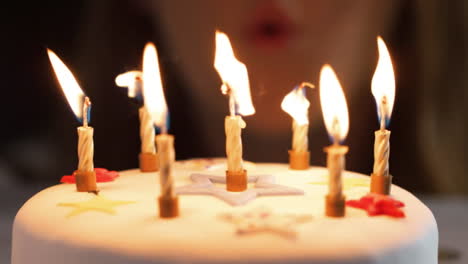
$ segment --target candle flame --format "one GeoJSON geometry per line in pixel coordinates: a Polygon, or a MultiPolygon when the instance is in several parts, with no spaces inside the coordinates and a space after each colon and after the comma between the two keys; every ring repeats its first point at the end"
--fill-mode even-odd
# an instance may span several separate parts
{"type": "Polygon", "coordinates": [[[83,108],[85,94],[84,94],[72,73],[56,54],[51,50],[47,49],[48,56],[51,63],[56,76],[64,94],[70,106],[76,117],[80,120],[82,120],[84,115],[83,108]]]}
{"type": "Polygon", "coordinates": [[[142,73],[143,72],[134,70],[135,71],[129,71],[125,73],[120,74],[115,78],[115,82],[117,86],[122,87],[127,87],[128,89],[128,97],[133,98],[134,98],[139,94],[141,93],[142,77],[142,73]]]}
{"type": "Polygon", "coordinates": [[[168,111],[161,80],[157,51],[155,46],[151,43],[147,43],[144,50],[143,61],[143,88],[144,104],[151,116],[155,125],[163,130],[163,134],[167,128],[167,113],[168,111]]]}
{"type": "Polygon", "coordinates": [[[349,128],[349,119],[346,99],[343,90],[335,73],[330,65],[324,65],[321,70],[320,79],[320,101],[324,120],[328,133],[333,139],[335,143],[342,141],[346,138],[349,128]]]}
{"type": "Polygon", "coordinates": [[[223,81],[222,90],[224,94],[229,94],[233,98],[235,105],[235,112],[242,115],[246,116],[254,114],[255,110],[251,98],[248,74],[246,66],[241,62],[237,60],[233,52],[231,44],[227,35],[218,31],[216,33],[216,48],[214,66],[223,81]]]}
{"type": "Polygon", "coordinates": [[[371,87],[372,93],[376,101],[378,109],[378,114],[379,118],[384,125],[384,126],[388,125],[392,112],[394,103],[395,95],[395,83],[394,72],[390,55],[388,50],[383,39],[379,36],[377,39],[379,55],[379,60],[375,72],[373,76],[371,87]]]}
{"type": "Polygon", "coordinates": [[[306,86],[301,84],[301,85],[296,87],[289,93],[285,96],[281,104],[281,108],[287,113],[295,120],[298,125],[305,125],[309,123],[308,111],[310,104],[306,97],[306,86]]]}

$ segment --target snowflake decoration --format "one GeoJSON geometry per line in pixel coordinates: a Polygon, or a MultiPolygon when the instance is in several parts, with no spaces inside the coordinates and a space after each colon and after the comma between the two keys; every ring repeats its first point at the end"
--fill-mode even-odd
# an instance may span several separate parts
{"type": "Polygon", "coordinates": [[[297,238],[297,232],[295,228],[297,225],[311,221],[312,215],[277,214],[275,214],[270,210],[266,208],[258,208],[253,210],[238,214],[230,213],[221,215],[221,218],[232,223],[236,226],[236,232],[240,235],[248,235],[269,232],[275,234],[284,238],[293,240],[297,238]]]}
{"type": "Polygon", "coordinates": [[[190,176],[193,184],[179,187],[175,189],[176,194],[197,195],[211,195],[220,199],[233,206],[243,205],[259,196],[297,195],[303,195],[304,191],[296,188],[275,184],[274,176],[270,175],[262,175],[252,176],[247,179],[255,184],[254,188],[250,188],[242,192],[230,192],[223,188],[218,187],[213,183],[225,183],[226,181],[224,176],[209,175],[201,174],[193,174],[190,176]]]}

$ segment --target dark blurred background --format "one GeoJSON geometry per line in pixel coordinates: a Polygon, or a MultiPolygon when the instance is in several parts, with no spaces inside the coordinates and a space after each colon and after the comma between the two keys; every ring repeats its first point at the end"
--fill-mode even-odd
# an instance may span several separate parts
{"type": "MultiPolygon", "coordinates": [[[[245,147],[244,155],[246,160],[286,162],[290,139],[290,118],[279,109],[279,99],[302,80],[317,83],[320,64],[336,61],[336,70],[344,87],[358,87],[360,92],[347,92],[351,123],[347,144],[351,147],[346,168],[367,174],[372,170],[373,131],[378,128],[374,100],[370,92],[370,82],[377,60],[375,35],[382,34],[391,52],[397,79],[397,94],[391,127],[391,170],[396,183],[412,191],[423,192],[467,192],[465,176],[434,175],[434,159],[439,171],[449,170],[448,162],[437,157],[450,157],[459,173],[464,173],[460,160],[464,161],[466,141],[462,132],[466,130],[465,118],[457,119],[466,108],[461,98],[466,98],[465,78],[466,64],[465,35],[461,35],[464,17],[449,18],[449,12],[464,13],[456,10],[463,4],[428,2],[422,7],[416,2],[389,1],[392,10],[380,16],[385,25],[370,34],[371,30],[361,33],[368,51],[356,59],[334,59],[335,54],[343,53],[338,45],[333,46],[336,50],[324,51],[330,58],[317,57],[313,64],[302,62],[315,59],[304,53],[298,59],[289,61],[274,54],[288,53],[288,48],[277,45],[285,35],[280,23],[290,23],[275,18],[282,9],[286,14],[302,1],[285,4],[280,1],[256,1],[252,4],[241,2],[229,7],[230,0],[218,5],[208,1],[195,5],[189,1],[134,1],[67,2],[50,0],[26,5],[21,3],[3,9],[3,49],[4,99],[2,104],[3,122],[0,166],[3,171],[0,180],[25,184],[43,183],[52,184],[57,182],[61,175],[71,173],[77,165],[76,147],[78,123],[71,112],[52,71],[44,49],[49,48],[55,51],[70,68],[93,103],[91,124],[95,129],[95,166],[118,170],[136,167],[139,147],[137,103],[127,98],[126,91],[114,84],[115,76],[128,70],[140,69],[143,45],[148,41],[154,41],[158,48],[164,84],[172,118],[171,132],[176,135],[177,159],[224,155],[223,115],[227,112],[227,100],[218,91],[220,80],[212,66],[215,27],[225,31],[232,37],[234,49],[249,70],[254,101],[258,114],[247,118],[248,127],[243,132],[245,147]],[[266,10],[274,10],[274,15],[263,15],[268,25],[257,34],[273,44],[256,47],[267,51],[252,59],[241,36],[227,19],[219,19],[223,14],[244,9],[263,9],[254,5],[267,6],[266,10]],[[211,80],[210,87],[203,87],[213,107],[197,100],[189,90],[200,89],[187,72],[190,65],[205,69],[197,78],[211,80]],[[184,56],[180,42],[191,42],[194,61],[205,54],[198,64],[190,64],[191,57],[184,56]],[[426,131],[428,119],[452,121],[432,124],[434,130],[440,129],[439,125],[447,126],[444,133],[426,131]],[[445,73],[447,77],[438,79],[427,88],[427,74],[440,75],[445,73]],[[167,17],[187,23],[200,21],[199,26],[172,25],[167,17]],[[278,57],[279,67],[272,69],[268,79],[270,61],[257,61],[278,57]],[[212,33],[206,48],[199,48],[203,42],[196,39],[197,30],[201,38],[212,33]],[[418,8],[430,13],[437,9],[438,15],[426,19],[418,8]],[[182,29],[184,38],[171,36],[168,31],[182,29]],[[441,189],[438,177],[454,182],[441,189]],[[422,28],[435,26],[429,38],[422,28]],[[428,158],[426,152],[442,152],[439,156],[428,158]],[[279,72],[282,80],[268,83],[279,72]],[[274,110],[268,113],[262,112],[265,104],[274,110]],[[268,134],[258,127],[273,127],[268,134]],[[427,70],[426,63],[441,64],[427,70]],[[455,146],[451,146],[453,137],[459,137],[455,146]],[[428,53],[437,59],[423,59],[428,53]],[[429,118],[431,108],[438,115],[429,118]],[[195,114],[205,111],[210,115],[195,114]],[[255,70],[260,66],[267,70],[255,70]],[[443,46],[438,38],[444,39],[443,46]],[[208,22],[206,16],[213,16],[208,22]],[[421,43],[429,40],[435,43],[421,43]]],[[[322,149],[328,142],[321,117],[317,91],[308,93],[311,101],[310,147],[313,165],[324,165],[325,158],[322,149]]],[[[310,31],[304,30],[301,37],[319,43],[339,39],[341,30],[335,26],[350,27],[336,19],[322,26],[338,32],[336,38],[316,30],[313,36],[304,35],[310,31]]],[[[357,9],[347,3],[342,9],[335,9],[338,5],[316,3],[311,6],[329,12],[329,16],[352,13],[357,9]]],[[[357,1],[365,14],[375,12],[376,6],[366,1],[357,1]]],[[[302,21],[306,29],[310,23],[321,24],[313,19],[314,13],[305,15],[302,21]]],[[[368,26],[378,15],[373,15],[356,27],[368,26]]],[[[312,54],[315,47],[311,45],[308,49],[312,54]]],[[[324,14],[322,24],[329,20],[324,14]]]]}
{"type": "MultiPolygon", "coordinates": [[[[119,73],[140,68],[143,46],[148,41],[154,41],[158,48],[166,95],[171,113],[172,133],[176,135],[177,159],[224,155],[223,117],[227,111],[227,101],[218,90],[221,81],[212,66],[214,54],[214,31],[217,27],[230,35],[237,55],[248,66],[254,103],[257,107],[257,115],[246,117],[248,127],[243,131],[245,160],[286,162],[290,139],[290,117],[279,109],[280,99],[300,81],[309,81],[318,84],[319,67],[328,61],[334,66],[347,93],[351,126],[346,143],[352,148],[346,160],[348,169],[368,174],[372,171],[373,131],[378,128],[374,100],[370,92],[370,82],[377,60],[375,35],[382,34],[392,55],[397,81],[397,94],[391,126],[391,171],[397,184],[415,192],[467,192],[466,177],[452,174],[464,173],[466,119],[464,114],[466,94],[466,35],[463,31],[464,19],[461,1],[451,3],[391,1],[381,8],[369,1],[358,1],[355,6],[330,2],[326,4],[297,1],[225,1],[218,3],[208,0],[195,4],[190,1],[83,1],[67,2],[50,0],[32,4],[11,3],[3,10],[3,52],[4,93],[2,106],[3,120],[0,166],[3,171],[0,180],[24,184],[57,183],[61,176],[72,172],[76,166],[77,122],[71,112],[52,71],[44,49],[49,48],[55,51],[70,68],[93,103],[91,124],[95,129],[95,166],[118,170],[136,167],[139,145],[137,103],[127,98],[126,90],[115,86],[114,79],[119,73]],[[289,23],[302,28],[300,37],[317,44],[300,51],[300,45],[280,45],[288,41],[284,26],[289,23]],[[261,24],[255,33],[262,43],[244,41],[239,32],[244,24],[256,28],[252,23],[261,24]],[[354,36],[342,46],[334,45],[327,49],[320,43],[336,42],[347,34],[354,36]],[[245,12],[244,17],[226,18],[228,13],[245,12]],[[353,23],[361,13],[369,14],[367,20],[353,23]],[[301,18],[292,11],[310,7],[301,18]],[[364,47],[367,52],[345,50],[349,47],[364,47]],[[212,106],[193,94],[205,94],[212,106]],[[293,58],[289,61],[280,56],[289,54],[293,58]],[[201,69],[200,74],[191,72],[193,67],[201,69]],[[450,176],[437,174],[450,169],[450,176]],[[320,52],[329,56],[308,56],[320,52]],[[282,17],[293,14],[291,21],[282,17]],[[382,26],[373,28],[371,22],[382,26]],[[258,16],[266,18],[258,23],[258,16]],[[272,109],[265,113],[265,105],[272,109]],[[256,44],[257,50],[248,50],[256,44]],[[326,14],[317,18],[319,12],[326,14]]],[[[325,159],[322,149],[328,142],[321,115],[317,92],[310,91],[311,108],[310,149],[313,165],[324,165],[325,159]]]]}
{"type": "MultiPolygon", "coordinates": [[[[138,103],[128,98],[126,90],[115,85],[114,78],[122,72],[141,68],[142,49],[147,41],[153,41],[158,48],[163,81],[171,115],[171,133],[175,134],[177,159],[224,156],[224,136],[223,119],[227,112],[227,99],[218,91],[221,81],[213,67],[215,28],[224,31],[230,36],[236,55],[248,68],[256,114],[245,118],[248,127],[243,130],[244,159],[256,162],[286,162],[291,142],[291,118],[279,109],[281,100],[298,82],[307,81],[317,84],[320,66],[327,62],[333,65],[346,92],[350,114],[350,130],[346,143],[351,149],[347,157],[347,169],[367,174],[372,171],[374,130],[378,128],[374,99],[370,92],[370,83],[377,61],[376,35],[382,35],[390,50],[396,75],[397,91],[391,127],[392,132],[390,168],[395,183],[415,193],[425,195],[440,215],[447,215],[443,208],[466,208],[466,200],[434,200],[435,194],[466,195],[468,191],[466,147],[467,140],[468,20],[468,4],[464,1],[380,1],[364,0],[348,2],[338,1],[294,1],[274,0],[240,1],[190,0],[164,1],[137,0],[67,1],[46,0],[38,2],[10,2],[2,4],[2,90],[0,144],[0,183],[2,207],[6,216],[0,224],[11,226],[12,217],[25,200],[39,190],[58,182],[61,176],[73,172],[77,165],[77,123],[63,95],[47,58],[46,48],[53,49],[71,70],[93,103],[91,124],[95,129],[95,166],[116,170],[135,168],[140,147],[139,136],[138,103]]],[[[311,103],[309,145],[313,165],[325,166],[325,155],[321,149],[329,143],[323,124],[317,90],[307,93],[311,103]]],[[[441,231],[453,224],[439,219],[441,231]]],[[[9,249],[9,239],[1,242],[9,249]]]]}

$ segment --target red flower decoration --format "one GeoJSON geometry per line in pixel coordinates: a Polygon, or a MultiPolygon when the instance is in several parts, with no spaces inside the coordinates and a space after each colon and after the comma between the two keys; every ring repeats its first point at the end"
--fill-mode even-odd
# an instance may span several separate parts
{"type": "Polygon", "coordinates": [[[385,195],[373,194],[368,194],[357,200],[350,200],[346,201],[346,205],[355,208],[366,210],[369,216],[386,215],[397,218],[401,218],[405,217],[405,213],[400,208],[405,206],[403,202],[397,200],[385,195]]]}
{"type": "MultiPolygon", "coordinates": [[[[96,174],[96,181],[99,182],[107,182],[114,181],[119,175],[117,171],[110,171],[104,168],[95,168],[94,170],[96,174]]],[[[74,171],[73,175],[66,175],[61,178],[60,182],[63,183],[75,183],[75,179],[74,175],[75,173],[74,171]]]]}

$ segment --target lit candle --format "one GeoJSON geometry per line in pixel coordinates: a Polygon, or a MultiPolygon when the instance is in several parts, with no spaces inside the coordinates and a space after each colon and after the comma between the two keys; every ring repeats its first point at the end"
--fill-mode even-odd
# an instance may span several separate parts
{"type": "Polygon", "coordinates": [[[323,65],[320,76],[320,99],[324,122],[333,144],[325,149],[327,153],[327,165],[329,172],[329,191],[326,197],[326,215],[333,217],[343,217],[345,213],[345,199],[342,192],[342,172],[345,167],[345,160],[344,156],[348,150],[347,146],[340,145],[340,142],[344,141],[347,135],[349,128],[349,120],[346,100],[344,93],[336,75],[330,65],[323,65]]]}
{"type": "Polygon", "coordinates": [[[225,117],[226,148],[227,160],[226,185],[228,191],[244,191],[247,187],[247,173],[242,164],[242,152],[241,129],[245,128],[246,124],[240,115],[246,116],[254,114],[255,110],[251,101],[250,88],[247,70],[245,65],[236,59],[231,46],[229,39],[226,34],[216,31],[216,49],[214,65],[224,83],[221,87],[223,93],[229,95],[229,107],[230,115],[225,117]]]}
{"type": "MultiPolygon", "coordinates": [[[[155,142],[155,131],[153,121],[145,105],[139,108],[140,129],[141,151],[139,155],[139,167],[142,172],[151,172],[158,171],[159,167],[159,163],[154,142],[155,142]]],[[[130,98],[134,98],[141,94],[144,86],[143,73],[139,71],[131,71],[118,75],[115,80],[116,84],[121,87],[128,87],[128,95],[130,98]]],[[[153,86],[147,86],[149,90],[153,86]]]]}
{"type": "Polygon", "coordinates": [[[378,112],[378,116],[380,123],[380,130],[375,131],[374,160],[373,172],[371,175],[371,192],[386,195],[390,194],[391,181],[392,177],[389,173],[390,136],[391,132],[386,129],[390,121],[391,115],[393,108],[395,96],[395,81],[393,68],[389,52],[382,38],[378,36],[377,40],[379,53],[379,60],[372,81],[372,93],[376,101],[378,112]]]}
{"type": "Polygon", "coordinates": [[[144,103],[155,125],[161,130],[161,134],[156,137],[156,142],[159,152],[160,180],[161,194],[159,198],[159,215],[163,218],[170,218],[178,216],[178,197],[174,194],[173,187],[173,181],[172,169],[175,158],[174,143],[174,137],[168,134],[168,122],[167,124],[168,111],[161,80],[157,53],[156,48],[152,43],[148,43],[145,47],[143,61],[143,91],[144,103]]]}
{"type": "Polygon", "coordinates": [[[307,100],[305,88],[308,87],[315,88],[312,84],[304,82],[285,96],[280,107],[293,118],[292,127],[293,132],[292,143],[292,150],[289,151],[290,159],[289,157],[290,169],[303,170],[308,169],[310,161],[310,155],[308,149],[308,128],[309,126],[308,109],[311,103],[307,100]]]}
{"type": "Polygon", "coordinates": [[[66,98],[71,108],[75,115],[80,121],[82,120],[82,126],[78,127],[78,157],[79,161],[78,166],[78,170],[73,174],[75,175],[77,191],[82,192],[97,192],[96,179],[93,162],[94,147],[93,140],[93,128],[88,125],[91,103],[88,97],[85,96],[72,73],[54,52],[48,49],[47,52],[54,71],[66,98]]]}
{"type": "Polygon", "coordinates": [[[120,87],[126,87],[127,89],[127,93],[129,98],[135,98],[142,93],[142,72],[140,71],[132,70],[134,71],[129,71],[118,75],[115,80],[116,85],[120,87]]]}

